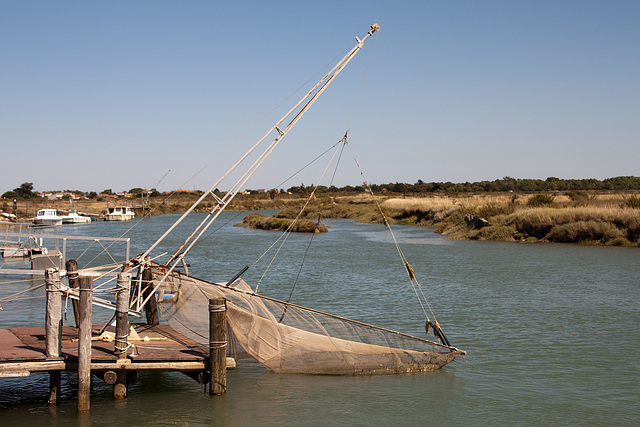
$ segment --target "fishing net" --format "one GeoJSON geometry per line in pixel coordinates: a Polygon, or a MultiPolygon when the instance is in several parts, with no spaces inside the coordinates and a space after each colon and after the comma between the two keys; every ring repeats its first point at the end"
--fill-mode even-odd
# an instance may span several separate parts
{"type": "Polygon", "coordinates": [[[241,279],[236,280],[230,288],[174,272],[161,283],[159,290],[159,310],[168,324],[178,331],[203,344],[208,343],[209,329],[209,298],[225,298],[227,302],[228,339],[227,354],[238,359],[250,357],[256,360],[272,371],[280,373],[331,374],[383,374],[428,371],[438,369],[453,360],[464,351],[427,340],[361,323],[254,294],[248,285],[241,279]]]}

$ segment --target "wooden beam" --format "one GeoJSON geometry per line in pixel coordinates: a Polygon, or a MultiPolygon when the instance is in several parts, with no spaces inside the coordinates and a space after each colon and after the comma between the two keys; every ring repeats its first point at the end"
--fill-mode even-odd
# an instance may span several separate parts
{"type": "Polygon", "coordinates": [[[93,287],[93,276],[80,275],[79,282],[80,295],[79,308],[80,313],[79,317],[80,323],[79,327],[78,348],[78,395],[77,412],[82,413],[88,412],[90,408],[91,348],[92,303],[93,287]]]}
{"type": "Polygon", "coordinates": [[[59,357],[61,353],[62,327],[61,295],[61,286],[59,270],[54,268],[50,268],[45,271],[46,294],[45,319],[45,349],[47,357],[59,357]]]}
{"type": "Polygon", "coordinates": [[[210,329],[209,351],[210,373],[210,395],[221,395],[226,393],[226,350],[227,342],[226,331],[227,327],[226,312],[226,300],[223,298],[209,299],[210,329]]]}
{"type": "MultiPolygon", "coordinates": [[[[103,371],[114,370],[148,370],[183,371],[200,371],[208,369],[204,361],[172,361],[150,362],[133,362],[129,360],[122,362],[115,360],[111,362],[93,362],[89,365],[91,370],[99,370],[103,371]]],[[[43,360],[41,361],[19,362],[4,363],[0,364],[0,377],[7,376],[28,376],[28,372],[61,371],[76,371],[78,368],[78,362],[74,360],[43,360]]]]}
{"type": "MultiPolygon", "coordinates": [[[[77,261],[73,259],[69,259],[71,260],[66,261],[65,265],[67,272],[67,276],[69,287],[76,290],[79,286],[78,272],[78,268],[77,261]]],[[[72,298],[72,304],[75,322],[75,326],[78,327],[79,325],[79,318],[78,301],[72,298]]]]}

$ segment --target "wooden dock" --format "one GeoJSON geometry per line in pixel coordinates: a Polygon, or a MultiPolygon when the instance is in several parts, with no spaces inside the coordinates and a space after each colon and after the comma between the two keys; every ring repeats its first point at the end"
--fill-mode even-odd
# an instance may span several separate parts
{"type": "MultiPolygon", "coordinates": [[[[138,371],[180,371],[204,385],[209,384],[209,393],[215,395],[226,394],[226,368],[235,366],[235,361],[231,360],[229,365],[226,356],[226,300],[213,298],[209,302],[209,342],[204,346],[165,325],[159,324],[157,309],[152,293],[145,307],[147,324],[130,324],[128,318],[130,298],[131,272],[120,272],[117,278],[115,312],[111,320],[115,320],[115,325],[107,328],[92,324],[93,290],[93,276],[76,274],[75,261],[69,260],[67,268],[70,290],[77,288],[79,293],[78,304],[73,306],[75,319],[77,327],[63,326],[61,299],[63,291],[58,268],[45,269],[46,300],[45,327],[16,328],[0,330],[0,377],[27,377],[33,372],[48,372],[50,377],[49,396],[48,404],[55,405],[60,401],[61,371],[76,371],[78,376],[78,412],[88,412],[90,407],[91,374],[96,375],[112,386],[114,399],[126,398],[128,384],[134,382],[138,371]]],[[[144,282],[146,273],[142,273],[144,282]]]]}
{"type": "MultiPolygon", "coordinates": [[[[92,326],[91,361],[91,372],[155,370],[191,372],[196,373],[207,371],[209,366],[209,350],[207,346],[197,343],[165,325],[131,324],[141,340],[129,340],[132,347],[129,351],[128,357],[119,359],[114,353],[114,343],[106,338],[101,340],[98,335],[102,326],[92,326]]],[[[62,326],[61,357],[47,357],[45,346],[45,328],[16,328],[0,330],[0,377],[27,376],[32,372],[71,371],[78,371],[78,329],[70,326],[62,326]]],[[[106,332],[114,332],[114,328],[110,327],[106,332]]],[[[108,337],[107,333],[102,337],[108,337]]]]}

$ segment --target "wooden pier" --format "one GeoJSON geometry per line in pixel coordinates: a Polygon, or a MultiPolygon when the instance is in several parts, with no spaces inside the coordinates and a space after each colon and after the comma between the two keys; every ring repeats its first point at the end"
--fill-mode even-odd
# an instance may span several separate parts
{"type": "MultiPolygon", "coordinates": [[[[178,371],[199,373],[209,370],[209,348],[190,339],[165,325],[131,324],[141,340],[129,340],[133,347],[127,359],[122,359],[114,354],[113,327],[108,328],[105,334],[99,335],[102,326],[96,324],[92,327],[91,360],[90,366],[92,372],[153,370],[178,371]]],[[[0,330],[0,377],[27,376],[32,372],[53,371],[78,371],[78,328],[63,325],[61,333],[61,355],[57,357],[47,357],[45,349],[45,328],[16,328],[0,330]]]]}
{"type": "Polygon", "coordinates": [[[68,266],[70,287],[79,289],[79,303],[74,309],[77,327],[62,326],[61,305],[62,288],[58,269],[45,269],[46,300],[45,327],[0,329],[0,377],[27,377],[33,372],[48,372],[50,376],[49,405],[56,405],[60,399],[61,371],[75,371],[78,377],[78,412],[89,412],[91,373],[113,386],[113,397],[117,399],[126,398],[127,385],[135,380],[138,371],[179,371],[203,384],[209,384],[209,393],[217,395],[226,393],[226,368],[235,366],[235,361],[226,359],[226,302],[223,298],[210,300],[210,343],[203,345],[158,322],[156,310],[147,310],[147,324],[129,324],[128,309],[131,274],[127,272],[119,273],[116,287],[115,326],[91,325],[92,309],[92,275],[76,275],[73,266],[68,266]]]}

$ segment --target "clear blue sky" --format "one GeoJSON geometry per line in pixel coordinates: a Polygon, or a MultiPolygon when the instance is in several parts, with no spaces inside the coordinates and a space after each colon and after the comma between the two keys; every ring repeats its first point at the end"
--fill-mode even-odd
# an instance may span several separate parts
{"type": "MultiPolygon", "coordinates": [[[[341,138],[348,126],[350,143],[370,183],[492,180],[508,176],[519,178],[598,178],[640,174],[640,1],[537,1],[176,1],[1,1],[0,6],[0,153],[1,163],[0,194],[31,181],[37,191],[63,189],[124,191],[134,187],[206,189],[237,154],[256,139],[253,131],[193,180],[189,179],[308,79],[377,22],[382,28],[292,133],[248,187],[276,187],[293,172],[341,138]],[[366,70],[360,101],[353,108],[366,70]]],[[[344,155],[334,185],[359,185],[363,181],[350,156],[344,155]]],[[[317,183],[322,169],[298,175],[282,186],[317,183]]]]}

